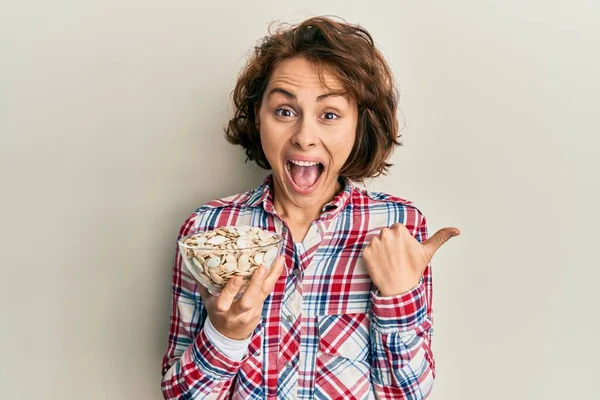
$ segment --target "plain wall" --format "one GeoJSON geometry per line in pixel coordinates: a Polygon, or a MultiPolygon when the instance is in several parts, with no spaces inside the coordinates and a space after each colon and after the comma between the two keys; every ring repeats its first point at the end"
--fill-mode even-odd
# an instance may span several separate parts
{"type": "Polygon", "coordinates": [[[431,233],[448,224],[461,228],[463,234],[446,245],[434,258],[434,351],[438,369],[432,400],[557,399],[600,398],[598,297],[598,176],[600,7],[598,1],[316,1],[292,2],[270,1],[55,1],[2,2],[0,13],[0,135],[1,329],[1,399],[160,399],[160,361],[167,341],[172,261],[178,229],[188,215],[203,202],[258,186],[267,172],[244,162],[244,152],[224,140],[222,130],[231,114],[230,93],[249,52],[273,20],[295,23],[311,15],[334,14],[368,29],[391,64],[400,88],[404,146],[394,153],[391,174],[367,183],[367,187],[411,199],[426,215],[431,233]]]}

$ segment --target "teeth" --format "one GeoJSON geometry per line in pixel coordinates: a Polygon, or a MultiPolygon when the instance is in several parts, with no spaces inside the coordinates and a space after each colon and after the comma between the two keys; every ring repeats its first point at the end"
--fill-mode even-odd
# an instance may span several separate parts
{"type": "Polygon", "coordinates": [[[299,166],[303,166],[307,167],[308,166],[312,166],[320,164],[319,162],[298,161],[295,160],[289,160],[289,162],[299,166]]]}

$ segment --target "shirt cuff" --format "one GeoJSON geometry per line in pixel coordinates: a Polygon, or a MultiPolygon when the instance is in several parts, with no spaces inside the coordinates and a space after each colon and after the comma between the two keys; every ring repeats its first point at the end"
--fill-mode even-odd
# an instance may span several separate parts
{"type": "Polygon", "coordinates": [[[382,333],[389,333],[413,330],[420,326],[427,318],[427,306],[425,285],[422,278],[420,283],[414,288],[407,292],[398,295],[385,297],[379,295],[378,292],[371,292],[371,298],[372,324],[375,329],[382,333]]]}
{"type": "Polygon", "coordinates": [[[229,358],[236,361],[241,361],[245,355],[248,349],[248,347],[251,341],[251,337],[243,340],[237,340],[231,339],[223,335],[215,329],[208,317],[207,316],[204,326],[204,331],[210,342],[220,351],[229,358]]]}
{"type": "Polygon", "coordinates": [[[205,329],[201,329],[193,343],[184,354],[188,353],[189,358],[201,372],[215,380],[227,380],[233,378],[239,370],[244,360],[240,361],[235,360],[228,357],[209,340],[206,334],[205,329]]]}

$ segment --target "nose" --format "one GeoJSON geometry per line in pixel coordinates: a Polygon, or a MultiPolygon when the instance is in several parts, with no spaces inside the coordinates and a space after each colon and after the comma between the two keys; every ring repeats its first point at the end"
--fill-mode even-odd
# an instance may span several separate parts
{"type": "Polygon", "coordinates": [[[292,137],[292,142],[295,146],[305,150],[316,146],[318,142],[318,136],[316,133],[316,127],[311,126],[310,122],[307,118],[303,116],[299,120],[296,131],[292,137]]]}

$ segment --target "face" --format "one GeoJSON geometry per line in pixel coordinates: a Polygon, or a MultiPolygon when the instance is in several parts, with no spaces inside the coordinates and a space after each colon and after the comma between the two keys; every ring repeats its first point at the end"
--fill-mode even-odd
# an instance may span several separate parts
{"type": "Polygon", "coordinates": [[[280,202],[290,202],[299,208],[313,208],[317,205],[321,207],[332,198],[340,189],[337,181],[339,173],[349,156],[355,142],[358,113],[356,102],[343,94],[343,88],[338,79],[323,71],[326,88],[321,85],[317,69],[305,59],[297,57],[281,62],[272,73],[259,110],[257,114],[263,150],[272,168],[274,180],[276,199],[280,202]]]}

